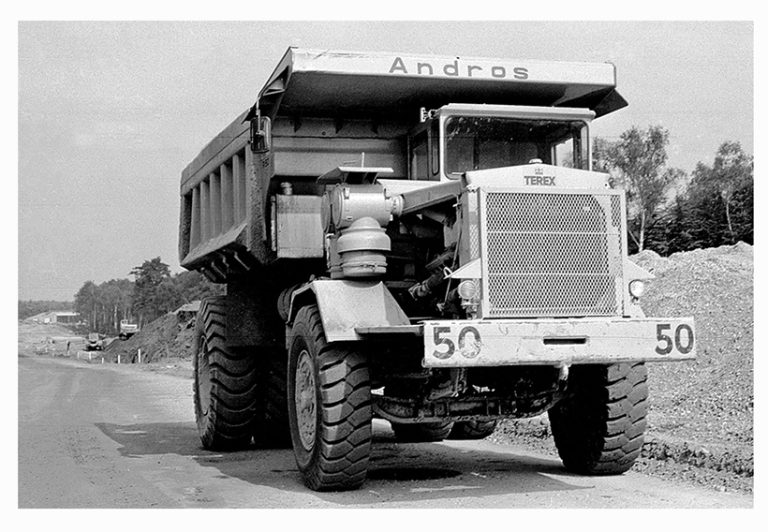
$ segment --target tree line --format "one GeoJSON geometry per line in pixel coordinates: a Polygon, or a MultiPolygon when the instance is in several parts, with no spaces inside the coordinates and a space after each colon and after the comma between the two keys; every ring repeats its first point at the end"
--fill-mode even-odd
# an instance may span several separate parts
{"type": "Polygon", "coordinates": [[[623,187],[627,193],[629,254],[649,249],[665,256],[677,252],[743,242],[753,244],[753,157],[745,152],[739,142],[725,141],[718,147],[712,166],[699,161],[689,177],[683,170],[667,166],[668,155],[669,131],[660,126],[649,126],[645,131],[635,126],[621,134],[617,141],[611,142],[597,137],[593,145],[594,169],[610,173],[615,185],[623,187]]]}
{"type": "Polygon", "coordinates": [[[75,295],[74,310],[79,313],[88,330],[110,335],[118,334],[120,321],[125,319],[142,327],[148,323],[184,304],[223,292],[223,287],[212,283],[198,272],[187,271],[171,276],[169,266],[156,257],[133,268],[130,273],[134,280],[126,279],[114,279],[98,284],[87,280],[75,295]]]}

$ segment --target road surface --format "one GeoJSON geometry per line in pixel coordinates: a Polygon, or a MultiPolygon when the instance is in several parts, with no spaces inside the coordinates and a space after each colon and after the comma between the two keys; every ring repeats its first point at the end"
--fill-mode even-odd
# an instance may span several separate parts
{"type": "Polygon", "coordinates": [[[530,452],[526,448],[479,442],[448,442],[436,444],[396,444],[387,423],[376,421],[372,459],[367,483],[359,491],[340,493],[315,493],[303,487],[290,450],[257,450],[223,454],[205,451],[200,447],[193,416],[191,379],[109,364],[95,364],[43,357],[19,357],[19,508],[28,508],[547,508],[752,508],[752,495],[720,492],[669,482],[631,472],[617,477],[581,477],[566,473],[557,460],[530,452]]]}

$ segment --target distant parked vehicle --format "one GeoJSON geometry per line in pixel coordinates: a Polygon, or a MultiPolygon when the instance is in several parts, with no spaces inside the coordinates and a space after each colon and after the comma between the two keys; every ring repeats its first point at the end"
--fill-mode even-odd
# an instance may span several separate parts
{"type": "Polygon", "coordinates": [[[87,337],[87,342],[86,340],[85,347],[86,351],[99,350],[103,350],[104,345],[104,341],[98,333],[89,333],[87,337]]]}
{"type": "Polygon", "coordinates": [[[119,340],[126,340],[138,332],[138,325],[130,323],[127,319],[123,319],[120,323],[119,340]]]}

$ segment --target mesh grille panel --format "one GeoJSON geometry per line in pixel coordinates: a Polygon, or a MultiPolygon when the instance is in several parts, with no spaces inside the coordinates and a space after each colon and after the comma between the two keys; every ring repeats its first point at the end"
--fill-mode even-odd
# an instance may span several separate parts
{"type": "Polygon", "coordinates": [[[484,280],[484,291],[488,296],[488,308],[483,312],[486,317],[605,315],[614,315],[620,312],[622,255],[620,198],[614,195],[489,192],[486,197],[485,212],[485,243],[488,275],[484,280]]]}
{"type": "Polygon", "coordinates": [[[480,257],[480,240],[478,224],[471,224],[469,227],[470,256],[473,259],[480,257]]]}

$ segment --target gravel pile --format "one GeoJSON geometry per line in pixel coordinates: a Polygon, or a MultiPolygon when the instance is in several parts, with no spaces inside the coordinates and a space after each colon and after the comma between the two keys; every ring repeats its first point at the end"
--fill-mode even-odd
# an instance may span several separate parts
{"type": "Polygon", "coordinates": [[[754,328],[753,283],[754,254],[752,245],[740,244],[674,254],[665,259],[648,250],[633,257],[634,262],[655,274],[656,279],[650,283],[642,304],[647,316],[695,316],[698,340],[697,359],[692,363],[649,364],[651,413],[649,417],[651,433],[672,436],[675,440],[667,446],[656,444],[653,456],[665,457],[669,454],[684,461],[749,476],[753,475],[753,416],[754,400],[753,337],[754,328]]]}
{"type": "MultiPolygon", "coordinates": [[[[647,316],[694,316],[697,333],[697,358],[694,362],[660,363],[649,364],[650,408],[648,433],[642,456],[635,468],[655,474],[683,477],[730,488],[750,490],[754,471],[753,438],[753,246],[742,243],[734,245],[674,254],[666,259],[651,251],[645,251],[630,258],[638,265],[653,273],[657,278],[649,282],[641,303],[647,316]]],[[[499,441],[522,441],[551,454],[554,450],[546,416],[532,420],[503,422],[493,438],[499,441]]]]}
{"type": "Polygon", "coordinates": [[[180,321],[176,314],[169,313],[148,324],[140,331],[129,339],[124,341],[116,340],[109,345],[105,351],[105,360],[114,361],[119,353],[123,362],[135,362],[139,348],[142,353],[142,363],[152,363],[168,358],[180,358],[191,359],[194,349],[194,319],[187,321],[180,321]]]}

